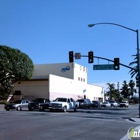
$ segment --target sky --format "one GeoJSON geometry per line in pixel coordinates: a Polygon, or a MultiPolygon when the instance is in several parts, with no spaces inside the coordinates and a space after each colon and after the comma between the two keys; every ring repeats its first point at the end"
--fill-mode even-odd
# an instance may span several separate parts
{"type": "MultiPolygon", "coordinates": [[[[88,27],[88,24],[102,23],[106,22],[119,24],[130,28],[135,30],[140,29],[140,20],[139,16],[140,12],[140,0],[71,0],[0,0],[0,45],[6,45],[11,47],[16,48],[27,54],[32,60],[34,64],[62,63],[69,62],[69,58],[68,53],[70,51],[79,52],[83,55],[87,55],[89,51],[93,51],[95,56],[102,57],[113,60],[117,57],[121,58],[120,59],[120,63],[127,65],[135,58],[131,56],[137,53],[136,32],[125,29],[115,25],[107,24],[97,25],[91,28],[88,27]]],[[[129,72],[131,70],[120,65],[120,70],[93,70],[93,65],[102,64],[114,64],[108,61],[94,58],[94,64],[88,64],[88,58],[83,57],[79,60],[74,60],[74,62],[84,66],[88,68],[88,83],[92,83],[96,85],[104,86],[106,89],[106,83],[113,83],[117,84],[119,81],[120,87],[124,80],[129,81],[131,80],[129,72]]]]}

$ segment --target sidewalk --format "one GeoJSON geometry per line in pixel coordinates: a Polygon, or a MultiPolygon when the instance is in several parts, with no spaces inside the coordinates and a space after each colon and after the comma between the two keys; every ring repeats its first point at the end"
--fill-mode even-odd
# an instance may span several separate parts
{"type": "MultiPolygon", "coordinates": [[[[133,122],[137,124],[140,124],[140,119],[139,116],[135,116],[137,117],[129,118],[128,120],[133,122]]],[[[128,136],[126,135],[119,140],[128,140],[128,136]]],[[[140,131],[140,125],[138,127],[134,128],[134,129],[138,131],[139,129],[140,131]]]]}
{"type": "Polygon", "coordinates": [[[137,117],[130,118],[129,120],[140,124],[140,120],[139,116],[135,116],[137,117]]]}

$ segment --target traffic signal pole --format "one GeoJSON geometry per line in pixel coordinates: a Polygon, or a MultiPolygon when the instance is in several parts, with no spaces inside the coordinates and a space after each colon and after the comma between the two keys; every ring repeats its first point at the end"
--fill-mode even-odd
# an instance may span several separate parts
{"type": "MultiPolygon", "coordinates": [[[[94,56],[92,57],[96,58],[109,61],[115,63],[113,62],[115,61],[110,59],[97,56],[94,56]]],[[[130,69],[136,70],[136,69],[126,65],[119,62],[119,65],[123,66],[130,69]]],[[[88,57],[88,55],[81,55],[81,57],[88,57]]]]}

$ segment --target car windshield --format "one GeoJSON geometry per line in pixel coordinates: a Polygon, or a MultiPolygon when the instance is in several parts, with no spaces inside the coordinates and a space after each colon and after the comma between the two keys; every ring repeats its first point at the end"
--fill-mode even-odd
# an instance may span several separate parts
{"type": "Polygon", "coordinates": [[[84,100],[76,100],[79,102],[84,102],[84,100]]]}
{"type": "Polygon", "coordinates": [[[108,102],[104,102],[103,104],[108,104],[108,102]]]}
{"type": "Polygon", "coordinates": [[[114,103],[116,101],[109,101],[110,103],[114,103]]]}
{"type": "Polygon", "coordinates": [[[100,102],[96,101],[92,101],[93,103],[98,104],[100,102]]]}
{"type": "Polygon", "coordinates": [[[67,98],[58,98],[54,101],[64,102],[67,102],[67,98]]]}
{"type": "Polygon", "coordinates": [[[38,98],[33,101],[36,102],[43,103],[44,101],[44,99],[42,98],[38,98]]]}
{"type": "Polygon", "coordinates": [[[14,103],[19,104],[17,103],[21,103],[21,100],[17,100],[12,103],[14,103]]]}

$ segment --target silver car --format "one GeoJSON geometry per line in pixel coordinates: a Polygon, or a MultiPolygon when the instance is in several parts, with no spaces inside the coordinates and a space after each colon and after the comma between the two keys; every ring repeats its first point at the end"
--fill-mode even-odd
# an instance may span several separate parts
{"type": "Polygon", "coordinates": [[[13,109],[19,110],[28,109],[28,104],[31,102],[29,100],[25,99],[23,100],[17,100],[11,103],[5,104],[4,108],[5,108],[6,111],[10,111],[8,110],[13,109]]]}

